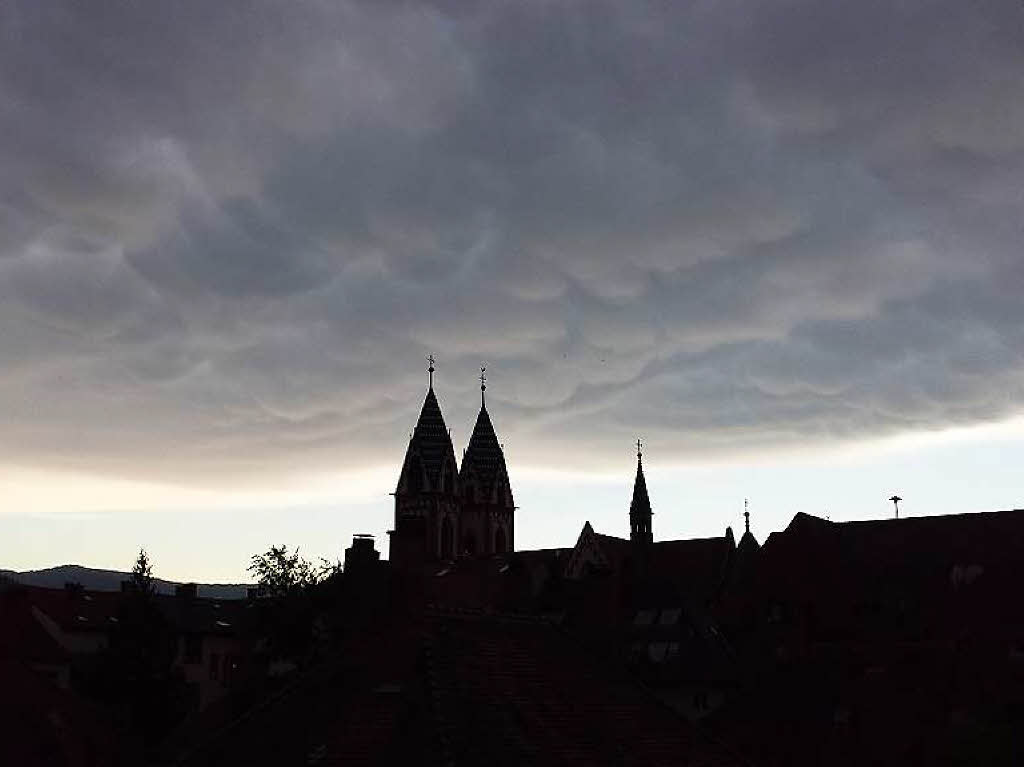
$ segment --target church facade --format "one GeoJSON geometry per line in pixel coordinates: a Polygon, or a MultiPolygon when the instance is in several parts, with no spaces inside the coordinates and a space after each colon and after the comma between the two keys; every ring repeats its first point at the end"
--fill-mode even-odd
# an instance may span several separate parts
{"type": "Polygon", "coordinates": [[[433,387],[434,362],[431,358],[429,388],[408,445],[394,496],[394,526],[390,533],[390,561],[398,567],[415,567],[420,564],[503,554],[514,550],[514,500],[503,452],[486,407],[486,378],[481,368],[481,408],[460,466],[433,387]]]}

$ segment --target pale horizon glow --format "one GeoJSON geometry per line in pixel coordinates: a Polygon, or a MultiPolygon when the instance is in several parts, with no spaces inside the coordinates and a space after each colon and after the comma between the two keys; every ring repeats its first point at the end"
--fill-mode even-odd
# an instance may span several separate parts
{"type": "MultiPolygon", "coordinates": [[[[248,558],[274,544],[298,545],[306,557],[340,560],[354,533],[372,533],[384,557],[392,518],[391,493],[399,467],[394,466],[317,478],[302,490],[299,478],[289,480],[289,490],[217,493],[79,477],[69,485],[46,492],[46,486],[63,485],[56,474],[46,483],[42,472],[6,473],[0,482],[8,510],[0,515],[0,569],[27,570],[69,563],[127,571],[138,548],[145,545],[156,563],[158,575],[173,581],[245,582],[248,558]]],[[[644,464],[655,515],[656,539],[721,535],[727,525],[741,532],[743,499],[750,498],[753,530],[762,543],[770,532],[783,529],[798,510],[839,521],[890,517],[889,495],[896,491],[905,498],[900,514],[910,516],[999,510],[1024,506],[1024,497],[1015,467],[1024,459],[1024,418],[999,423],[889,438],[855,445],[680,464],[658,461],[656,452],[645,450],[644,464]],[[988,479],[982,486],[970,480],[982,472],[988,479]]],[[[606,534],[628,536],[628,507],[635,467],[635,450],[624,453],[621,472],[560,471],[552,467],[509,466],[518,505],[516,541],[518,549],[572,547],[585,520],[606,534]]]]}

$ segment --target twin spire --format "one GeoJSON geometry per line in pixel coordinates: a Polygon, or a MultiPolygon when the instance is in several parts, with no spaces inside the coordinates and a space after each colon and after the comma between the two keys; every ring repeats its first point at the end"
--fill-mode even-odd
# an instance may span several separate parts
{"type": "Polygon", "coordinates": [[[480,366],[480,410],[458,473],[458,482],[447,483],[440,476],[447,459],[447,465],[455,467],[452,444],[433,390],[433,377],[436,361],[433,354],[427,356],[429,390],[407,454],[407,463],[414,454],[422,460],[427,473],[427,487],[469,492],[470,496],[485,501],[490,499],[504,506],[514,506],[504,455],[486,408],[485,394],[487,386],[486,366],[480,366]]]}

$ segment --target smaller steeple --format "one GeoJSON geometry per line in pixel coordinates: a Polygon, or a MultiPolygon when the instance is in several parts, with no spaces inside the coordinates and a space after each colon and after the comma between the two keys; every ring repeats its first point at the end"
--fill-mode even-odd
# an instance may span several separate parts
{"type": "Polygon", "coordinates": [[[631,540],[636,543],[647,544],[653,543],[652,518],[652,513],[642,465],[642,441],[637,439],[637,469],[630,509],[630,516],[631,540]]]}
{"type": "Polygon", "coordinates": [[[744,509],[745,531],[740,540],[738,546],[738,552],[741,557],[748,557],[758,551],[760,546],[756,539],[750,531],[750,521],[749,504],[748,499],[744,499],[744,509]]]}

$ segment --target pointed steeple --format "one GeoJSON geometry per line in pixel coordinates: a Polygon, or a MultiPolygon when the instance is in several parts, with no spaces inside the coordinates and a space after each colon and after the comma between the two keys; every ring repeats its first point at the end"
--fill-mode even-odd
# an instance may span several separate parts
{"type": "Polygon", "coordinates": [[[432,386],[435,360],[432,355],[428,359],[429,387],[408,446],[398,486],[397,493],[436,492],[455,493],[456,464],[452,442],[432,386]]]}
{"type": "Polygon", "coordinates": [[[750,515],[749,511],[748,500],[744,498],[744,509],[745,531],[740,540],[738,546],[738,553],[742,555],[748,555],[759,550],[760,545],[750,530],[750,515]]]}
{"type": "Polygon", "coordinates": [[[638,438],[637,443],[637,469],[630,508],[631,541],[648,544],[653,542],[652,519],[652,512],[642,464],[642,443],[638,438]]]}
{"type": "Polygon", "coordinates": [[[477,501],[488,503],[493,503],[510,508],[514,506],[503,450],[498,440],[487,410],[485,401],[486,381],[486,367],[480,367],[481,407],[465,453],[460,471],[460,482],[473,489],[477,501]]]}

